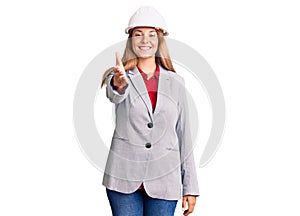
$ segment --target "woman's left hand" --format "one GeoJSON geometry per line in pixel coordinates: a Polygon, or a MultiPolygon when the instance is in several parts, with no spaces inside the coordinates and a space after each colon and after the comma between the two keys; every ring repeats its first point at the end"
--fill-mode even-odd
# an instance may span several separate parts
{"type": "Polygon", "coordinates": [[[185,216],[187,216],[194,211],[194,207],[196,203],[196,196],[190,195],[185,195],[187,196],[183,196],[182,201],[182,210],[184,211],[183,214],[185,216]],[[188,209],[185,210],[186,206],[186,201],[188,204],[188,209]]]}

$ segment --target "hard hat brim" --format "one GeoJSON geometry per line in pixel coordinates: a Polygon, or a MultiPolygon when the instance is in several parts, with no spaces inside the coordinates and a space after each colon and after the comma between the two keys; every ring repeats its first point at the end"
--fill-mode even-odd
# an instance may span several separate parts
{"type": "Polygon", "coordinates": [[[128,34],[130,33],[130,30],[134,29],[132,28],[143,27],[149,27],[156,28],[162,30],[163,36],[167,36],[170,34],[164,29],[159,27],[149,26],[145,26],[147,25],[143,26],[134,26],[128,27],[125,29],[125,33],[128,34]]]}

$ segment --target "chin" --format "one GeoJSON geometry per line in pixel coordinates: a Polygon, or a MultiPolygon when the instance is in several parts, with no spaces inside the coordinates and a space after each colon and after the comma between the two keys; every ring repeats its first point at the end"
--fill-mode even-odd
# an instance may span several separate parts
{"type": "Polygon", "coordinates": [[[153,56],[149,55],[140,55],[137,57],[142,58],[146,58],[144,59],[148,58],[151,58],[153,56]]]}
{"type": "Polygon", "coordinates": [[[139,53],[136,55],[140,58],[150,58],[154,57],[154,54],[147,54],[143,53],[139,53]]]}

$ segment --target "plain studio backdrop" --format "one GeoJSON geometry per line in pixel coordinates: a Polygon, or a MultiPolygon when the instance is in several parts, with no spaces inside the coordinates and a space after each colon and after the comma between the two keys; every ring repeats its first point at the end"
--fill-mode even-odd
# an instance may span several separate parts
{"type": "MultiPolygon", "coordinates": [[[[1,39],[0,44],[0,68],[1,74],[0,85],[1,103],[0,122],[1,132],[0,141],[1,145],[0,158],[1,175],[0,182],[0,215],[10,216],[25,215],[37,216],[42,215],[111,215],[104,188],[101,184],[103,173],[96,169],[84,155],[77,140],[73,123],[73,102],[76,86],[85,68],[95,56],[108,47],[127,38],[124,31],[130,17],[140,6],[151,5],[162,13],[167,23],[171,38],[178,40],[197,50],[207,61],[213,69],[222,87],[226,105],[226,126],[221,145],[212,161],[203,168],[199,168],[199,160],[211,126],[211,110],[204,90],[200,88],[195,97],[201,113],[201,129],[195,155],[201,196],[197,200],[194,215],[216,216],[223,215],[239,216],[268,215],[281,215],[298,216],[300,212],[299,205],[300,183],[299,166],[300,162],[299,151],[300,105],[299,100],[300,82],[300,56],[299,7],[296,0],[278,1],[257,0],[251,1],[222,1],[218,0],[206,1],[181,1],[175,2],[153,1],[61,1],[1,1],[0,6],[1,39]]],[[[101,89],[95,102],[95,118],[99,131],[108,141],[112,132],[111,105],[101,89]],[[101,128],[105,122],[107,127],[101,128]]],[[[181,215],[181,200],[177,206],[175,215],[181,215]]]]}

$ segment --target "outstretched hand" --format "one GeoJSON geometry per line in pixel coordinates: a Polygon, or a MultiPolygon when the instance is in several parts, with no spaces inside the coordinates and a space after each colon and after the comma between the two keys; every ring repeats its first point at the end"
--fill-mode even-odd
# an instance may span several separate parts
{"type": "Polygon", "coordinates": [[[118,87],[123,87],[127,85],[128,83],[128,79],[127,81],[125,70],[117,52],[115,53],[116,59],[116,65],[113,69],[114,73],[113,80],[114,85],[118,87]]]}

